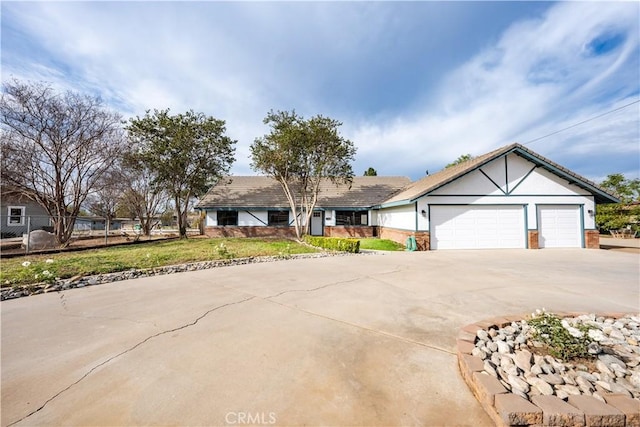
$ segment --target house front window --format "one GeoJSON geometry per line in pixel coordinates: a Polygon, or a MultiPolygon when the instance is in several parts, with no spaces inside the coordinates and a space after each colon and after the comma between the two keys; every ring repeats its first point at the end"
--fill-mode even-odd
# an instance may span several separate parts
{"type": "Polygon", "coordinates": [[[217,222],[218,226],[238,226],[238,211],[217,211],[217,222]]]}
{"type": "Polygon", "coordinates": [[[25,206],[8,206],[8,215],[7,226],[23,226],[25,223],[25,206]]]}
{"type": "Polygon", "coordinates": [[[368,225],[368,215],[367,211],[336,211],[335,217],[337,226],[364,226],[368,225]]]}
{"type": "Polygon", "coordinates": [[[268,226],[289,226],[289,215],[288,211],[268,211],[268,226]]]}

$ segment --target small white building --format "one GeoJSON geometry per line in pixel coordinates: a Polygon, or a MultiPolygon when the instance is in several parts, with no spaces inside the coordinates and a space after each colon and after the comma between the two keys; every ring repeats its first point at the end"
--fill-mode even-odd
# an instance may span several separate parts
{"type": "MultiPolygon", "coordinates": [[[[599,235],[595,222],[596,204],[601,203],[616,203],[618,199],[594,183],[519,144],[512,144],[446,169],[412,183],[406,177],[355,177],[351,186],[336,186],[327,181],[323,183],[316,208],[312,216],[311,235],[367,237],[378,236],[404,243],[408,237],[414,236],[420,250],[452,249],[586,247],[599,248],[599,235]]],[[[272,178],[255,176],[226,178],[211,189],[196,207],[206,213],[205,234],[212,236],[293,236],[293,216],[280,185],[272,178]]]]}

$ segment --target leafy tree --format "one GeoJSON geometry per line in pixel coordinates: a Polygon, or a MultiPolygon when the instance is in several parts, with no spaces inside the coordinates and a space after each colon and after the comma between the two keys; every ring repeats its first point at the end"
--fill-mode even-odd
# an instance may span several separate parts
{"type": "Polygon", "coordinates": [[[43,207],[52,218],[55,237],[61,246],[68,245],[74,226],[76,217],[89,194],[96,189],[103,175],[111,168],[123,146],[123,137],[119,115],[105,108],[101,99],[69,91],[60,94],[44,83],[13,80],[3,85],[3,93],[0,100],[1,150],[1,177],[3,184],[7,184],[43,207]]]}
{"type": "Polygon", "coordinates": [[[156,192],[166,191],[174,203],[178,220],[178,226],[181,238],[186,238],[187,214],[195,198],[202,196],[222,176],[228,174],[231,165],[234,161],[235,142],[225,135],[225,121],[190,111],[183,114],[170,115],[168,110],[154,110],[153,114],[147,111],[145,117],[132,119],[126,127],[136,155],[151,175],[150,183],[156,192]]]}
{"type": "Polygon", "coordinates": [[[626,179],[622,173],[615,173],[607,176],[605,180],[599,185],[602,187],[615,193],[620,196],[621,201],[624,203],[628,203],[640,200],[640,179],[626,179]]]}
{"type": "Polygon", "coordinates": [[[377,176],[377,172],[374,168],[370,167],[364,172],[363,176],[377,176]]]}
{"type": "Polygon", "coordinates": [[[314,207],[317,201],[322,180],[327,179],[337,185],[351,182],[353,178],[353,171],[351,166],[356,150],[352,142],[339,135],[338,128],[343,124],[336,120],[318,115],[307,120],[293,112],[269,111],[263,122],[271,127],[270,133],[256,139],[251,146],[252,168],[257,171],[272,177],[280,183],[295,217],[294,224],[297,238],[308,232],[314,207]]]}
{"type": "Polygon", "coordinates": [[[597,206],[596,217],[596,223],[601,231],[607,232],[624,228],[629,227],[635,231],[639,231],[640,211],[640,204],[636,204],[640,199],[640,179],[626,179],[622,173],[609,174],[604,181],[599,185],[603,188],[617,194],[621,198],[621,203],[611,204],[604,204],[597,206]]]}
{"type": "Polygon", "coordinates": [[[471,154],[466,154],[459,156],[457,159],[450,163],[445,166],[445,168],[449,168],[456,165],[463,163],[472,159],[473,159],[473,155],[472,157],[471,154]]]}

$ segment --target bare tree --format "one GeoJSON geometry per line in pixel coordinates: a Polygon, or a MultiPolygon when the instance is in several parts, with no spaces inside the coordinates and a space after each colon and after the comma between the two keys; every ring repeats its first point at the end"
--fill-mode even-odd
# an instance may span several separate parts
{"type": "Polygon", "coordinates": [[[125,153],[123,165],[124,181],[127,187],[123,190],[121,203],[127,207],[125,208],[139,218],[142,230],[145,235],[149,236],[153,227],[160,221],[158,216],[166,210],[169,198],[165,190],[155,184],[156,175],[153,172],[144,162],[140,156],[133,152],[125,153]]]}
{"type": "Polygon", "coordinates": [[[95,215],[105,218],[105,227],[109,231],[111,223],[116,216],[116,212],[119,205],[127,188],[127,177],[123,170],[119,164],[114,164],[111,169],[104,173],[97,182],[95,190],[87,197],[85,205],[88,211],[95,215]]]}
{"type": "Polygon", "coordinates": [[[123,136],[120,115],[105,108],[102,101],[98,98],[73,92],[57,93],[47,84],[36,82],[24,82],[13,80],[4,85],[0,105],[1,145],[2,155],[1,182],[10,185],[42,206],[52,218],[56,239],[61,246],[68,245],[75,223],[75,219],[88,195],[96,186],[99,180],[117,158],[123,142],[123,136]]]}

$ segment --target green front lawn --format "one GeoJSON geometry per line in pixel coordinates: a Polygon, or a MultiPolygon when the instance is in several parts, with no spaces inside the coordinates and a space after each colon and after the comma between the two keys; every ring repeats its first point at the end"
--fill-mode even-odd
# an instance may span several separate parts
{"type": "Polygon", "coordinates": [[[132,269],[143,269],[192,262],[245,257],[286,255],[315,252],[319,250],[289,240],[238,238],[196,238],[192,239],[165,241],[75,252],[28,256],[0,260],[0,283],[2,287],[23,284],[37,283],[42,281],[51,280],[56,277],[63,278],[121,271],[132,269]]]}
{"type": "Polygon", "coordinates": [[[374,238],[365,238],[360,240],[360,250],[370,250],[393,251],[401,251],[405,249],[403,245],[390,240],[374,238]]]}

